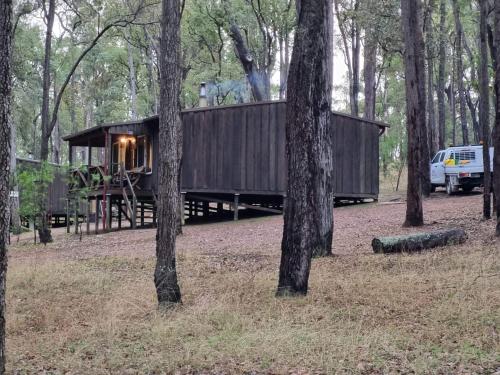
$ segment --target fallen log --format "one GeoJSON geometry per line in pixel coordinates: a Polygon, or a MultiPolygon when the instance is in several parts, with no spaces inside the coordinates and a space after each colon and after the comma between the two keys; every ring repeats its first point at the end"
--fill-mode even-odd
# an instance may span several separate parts
{"type": "Polygon", "coordinates": [[[372,242],[372,248],[375,253],[388,253],[411,252],[419,251],[436,247],[465,243],[467,236],[463,229],[449,229],[432,232],[407,235],[402,236],[388,237],[374,238],[372,242]]]}

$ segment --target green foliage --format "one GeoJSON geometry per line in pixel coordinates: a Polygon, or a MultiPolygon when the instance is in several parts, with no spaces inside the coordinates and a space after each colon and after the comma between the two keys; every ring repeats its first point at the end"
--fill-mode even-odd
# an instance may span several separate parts
{"type": "Polygon", "coordinates": [[[19,211],[20,216],[27,218],[34,221],[38,218],[41,213],[40,207],[42,199],[46,198],[41,195],[46,193],[50,184],[54,179],[55,171],[55,167],[47,162],[43,162],[34,166],[26,167],[20,167],[16,173],[16,177],[21,197],[19,211]]]}

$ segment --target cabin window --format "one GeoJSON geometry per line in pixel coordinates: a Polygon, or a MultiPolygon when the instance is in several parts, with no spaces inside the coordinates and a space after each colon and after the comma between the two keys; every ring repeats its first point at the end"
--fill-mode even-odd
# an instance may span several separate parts
{"type": "Polygon", "coordinates": [[[443,162],[443,161],[445,157],[445,152],[442,152],[441,155],[439,162],[443,162]]]}
{"type": "Polygon", "coordinates": [[[151,143],[148,136],[137,136],[137,154],[136,165],[138,168],[143,167],[146,172],[151,172],[152,168],[152,156],[151,143]]]}
{"type": "Polygon", "coordinates": [[[138,168],[144,168],[144,172],[151,172],[152,168],[152,147],[148,136],[139,136],[135,137],[129,136],[120,136],[117,142],[112,145],[112,155],[113,171],[114,173],[118,172],[118,165],[124,165],[126,170],[132,170],[138,168]]]}
{"type": "Polygon", "coordinates": [[[436,155],[432,161],[432,164],[434,164],[438,163],[441,155],[441,153],[440,153],[436,154],[436,155]]]}

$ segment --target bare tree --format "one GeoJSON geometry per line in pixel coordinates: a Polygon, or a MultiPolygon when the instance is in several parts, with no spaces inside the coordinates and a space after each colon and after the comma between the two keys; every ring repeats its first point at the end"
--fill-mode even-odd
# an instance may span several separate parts
{"type": "Polygon", "coordinates": [[[12,20],[13,4],[11,0],[5,0],[0,2],[0,109],[0,374],[5,374],[5,291],[7,267],[7,246],[9,230],[9,199],[10,147],[11,97],[12,89],[11,66],[13,29],[12,20]]]}
{"type": "Polygon", "coordinates": [[[483,144],[484,185],[483,202],[483,215],[485,219],[491,219],[491,179],[490,156],[489,151],[490,137],[489,114],[490,116],[489,89],[488,60],[487,26],[488,20],[488,3],[485,1],[480,1],[480,24],[479,28],[480,44],[479,88],[480,93],[479,104],[479,118],[481,133],[481,137],[483,144]]]}
{"type": "Polygon", "coordinates": [[[421,0],[401,0],[401,12],[402,26],[405,48],[404,54],[406,98],[406,111],[408,132],[408,180],[406,217],[405,226],[418,226],[423,225],[422,190],[421,168],[428,168],[428,165],[422,165],[422,148],[427,138],[423,136],[425,128],[425,76],[424,47],[421,22],[421,0]]]}
{"type": "Polygon", "coordinates": [[[163,0],[162,5],[161,30],[161,39],[159,59],[160,71],[160,97],[159,124],[160,128],[159,145],[158,212],[158,220],[156,250],[157,261],[155,269],[154,277],[159,307],[168,307],[173,304],[181,302],[181,294],[177,279],[175,250],[176,246],[177,227],[179,212],[179,188],[178,181],[182,140],[179,99],[182,73],[180,37],[181,5],[179,0],[163,0]]]}
{"type": "Polygon", "coordinates": [[[332,15],[331,2],[327,0],[303,0],[298,3],[298,23],[291,60],[287,93],[286,119],[286,150],[288,173],[287,195],[286,199],[282,245],[282,252],[277,296],[292,295],[306,295],[308,288],[308,280],[312,255],[330,254],[333,230],[333,159],[331,123],[332,63],[332,15]]]}

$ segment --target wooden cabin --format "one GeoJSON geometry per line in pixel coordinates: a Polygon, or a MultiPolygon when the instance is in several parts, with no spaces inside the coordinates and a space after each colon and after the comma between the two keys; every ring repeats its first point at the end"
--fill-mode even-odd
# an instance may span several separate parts
{"type": "MultiPolygon", "coordinates": [[[[242,208],[280,213],[286,188],[285,134],[286,101],[272,101],[256,103],[191,109],[182,111],[183,141],[181,188],[185,213],[189,216],[219,214],[230,207],[236,220],[238,216],[238,208],[242,208]]],[[[78,161],[84,167],[73,170],[77,184],[69,187],[69,194],[80,189],[85,189],[88,201],[96,201],[96,216],[102,218],[103,228],[110,228],[114,217],[120,228],[123,216],[132,227],[155,223],[155,205],[157,189],[159,117],[155,116],[141,120],[122,123],[104,124],[64,137],[69,144],[70,164],[75,165],[75,150],[83,148],[86,152],[85,160],[78,161]]],[[[335,112],[331,118],[334,129],[335,171],[335,198],[352,200],[377,199],[379,191],[379,136],[388,125],[335,112]]],[[[98,231],[99,220],[95,220],[98,231]]]]}

